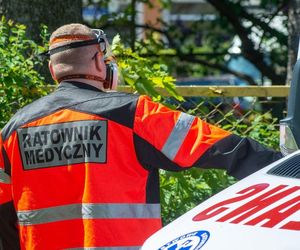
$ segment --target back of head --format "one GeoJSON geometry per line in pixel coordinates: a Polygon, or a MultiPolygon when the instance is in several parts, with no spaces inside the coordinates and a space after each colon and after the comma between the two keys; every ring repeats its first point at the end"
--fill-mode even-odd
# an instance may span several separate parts
{"type": "MultiPolygon", "coordinates": [[[[65,50],[54,54],[50,57],[52,68],[55,74],[56,78],[60,78],[67,75],[76,74],[88,74],[92,73],[94,65],[92,62],[92,59],[95,54],[100,51],[96,44],[91,46],[86,46],[65,50]]],[[[50,38],[50,50],[64,45],[76,42],[88,40],[95,39],[96,37],[92,30],[86,26],[81,24],[74,23],[62,26],[53,32],[50,38]]]]}

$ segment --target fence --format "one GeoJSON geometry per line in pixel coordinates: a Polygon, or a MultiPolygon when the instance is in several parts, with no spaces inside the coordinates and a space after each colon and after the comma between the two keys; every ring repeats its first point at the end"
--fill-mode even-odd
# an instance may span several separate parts
{"type": "MultiPolygon", "coordinates": [[[[198,96],[213,97],[221,97],[219,96],[228,97],[233,97],[237,96],[242,97],[242,96],[269,97],[287,97],[289,92],[289,86],[285,85],[280,85],[276,86],[177,86],[176,89],[179,94],[183,96],[190,97],[198,96]]],[[[118,89],[119,91],[128,92],[133,92],[132,88],[128,86],[119,86],[118,89]]],[[[157,89],[161,94],[166,96],[169,94],[163,89],[157,89]]]]}

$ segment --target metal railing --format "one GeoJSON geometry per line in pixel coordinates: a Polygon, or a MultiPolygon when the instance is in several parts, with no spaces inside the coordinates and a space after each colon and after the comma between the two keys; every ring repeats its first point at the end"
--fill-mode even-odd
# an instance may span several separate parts
{"type": "MultiPolygon", "coordinates": [[[[289,92],[289,86],[286,85],[268,86],[213,86],[176,86],[177,93],[183,96],[189,97],[194,96],[217,97],[223,96],[226,97],[244,96],[265,97],[287,97],[289,92]]],[[[119,86],[118,89],[119,91],[128,92],[135,92],[132,88],[128,86],[119,86]]],[[[165,96],[169,96],[168,95],[167,91],[161,88],[156,88],[158,92],[165,96]]]]}

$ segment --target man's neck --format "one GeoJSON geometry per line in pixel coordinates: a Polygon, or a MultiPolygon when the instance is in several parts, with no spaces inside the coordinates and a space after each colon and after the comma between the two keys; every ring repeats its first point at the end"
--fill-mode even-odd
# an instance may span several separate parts
{"type": "Polygon", "coordinates": [[[87,84],[99,89],[100,90],[104,92],[106,91],[103,86],[103,83],[98,81],[87,79],[79,78],[76,78],[72,79],[68,79],[67,81],[79,82],[87,84]]]}

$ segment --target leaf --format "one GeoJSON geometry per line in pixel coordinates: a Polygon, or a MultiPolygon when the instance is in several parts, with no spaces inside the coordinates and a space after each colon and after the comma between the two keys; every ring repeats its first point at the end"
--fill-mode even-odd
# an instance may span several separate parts
{"type": "Polygon", "coordinates": [[[0,103],[1,110],[0,115],[0,126],[3,127],[12,115],[21,107],[31,102],[35,99],[45,94],[46,90],[42,88],[45,86],[44,79],[36,70],[35,67],[39,67],[41,63],[40,59],[34,56],[39,46],[33,41],[27,38],[25,33],[26,29],[26,25],[16,24],[10,20],[7,21],[3,16],[0,23],[0,51],[1,55],[0,62],[1,66],[0,71],[1,94],[0,103]],[[36,86],[33,90],[32,86],[36,86]]]}

